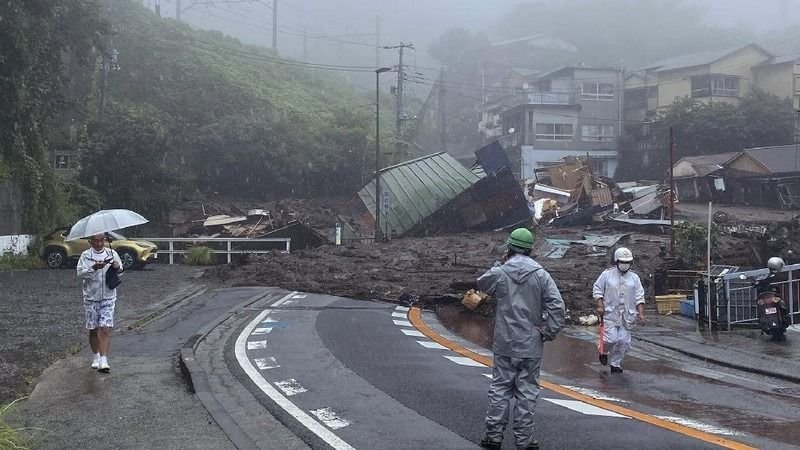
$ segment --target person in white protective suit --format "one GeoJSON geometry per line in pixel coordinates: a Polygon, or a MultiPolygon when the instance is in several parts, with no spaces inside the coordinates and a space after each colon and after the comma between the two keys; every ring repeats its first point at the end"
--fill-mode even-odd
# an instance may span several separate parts
{"type": "Polygon", "coordinates": [[[614,251],[614,266],[605,270],[598,278],[593,287],[593,297],[596,302],[596,310],[604,322],[604,333],[602,337],[606,353],[600,353],[599,358],[603,365],[610,364],[610,373],[623,373],[622,362],[625,354],[630,347],[631,337],[630,331],[635,323],[645,325],[644,304],[644,290],[639,276],[631,270],[631,264],[634,258],[632,253],[628,248],[622,247],[614,251]]]}
{"type": "Polygon", "coordinates": [[[534,437],[534,412],[539,394],[539,376],[544,343],[553,339],[564,325],[565,317],[564,302],[554,281],[545,269],[530,257],[534,239],[532,234],[527,228],[517,228],[507,238],[508,250],[502,263],[497,263],[477,280],[479,290],[492,294],[496,299],[495,326],[493,344],[494,355],[492,381],[488,393],[489,403],[485,420],[485,434],[480,443],[480,447],[500,450],[507,422],[511,419],[516,447],[520,449],[538,449],[538,443],[534,437]],[[514,408],[510,409],[513,398],[514,408]]]}

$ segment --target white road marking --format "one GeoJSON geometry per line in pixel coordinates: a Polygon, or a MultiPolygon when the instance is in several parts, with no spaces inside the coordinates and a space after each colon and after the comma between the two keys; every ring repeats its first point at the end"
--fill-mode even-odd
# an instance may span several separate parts
{"type": "Polygon", "coordinates": [[[405,319],[406,317],[407,319],[407,314],[402,313],[398,312],[393,312],[392,315],[392,317],[396,317],[405,319]]]}
{"type": "Polygon", "coordinates": [[[300,299],[305,298],[308,296],[305,294],[297,294],[290,297],[293,299],[300,299]]]}
{"type": "Polygon", "coordinates": [[[405,326],[412,327],[412,325],[409,321],[399,320],[393,320],[394,325],[401,326],[405,326]]]}
{"type": "Polygon", "coordinates": [[[330,408],[322,408],[320,409],[309,411],[313,414],[321,421],[326,424],[329,428],[333,429],[337,429],[345,427],[351,424],[346,420],[341,418],[330,408]]]}
{"type": "Polygon", "coordinates": [[[252,335],[261,335],[268,334],[272,331],[272,327],[264,327],[260,328],[257,328],[253,330],[252,335]]]}
{"type": "Polygon", "coordinates": [[[291,396],[302,393],[308,392],[308,390],[301,385],[297,380],[293,379],[275,382],[275,385],[284,392],[287,396],[291,396]]]}
{"type": "Polygon", "coordinates": [[[253,360],[257,367],[261,370],[266,370],[275,368],[279,368],[280,366],[274,357],[269,357],[265,358],[256,358],[253,360]]]}
{"type": "Polygon", "coordinates": [[[408,307],[400,306],[396,306],[395,310],[403,312],[408,312],[409,310],[409,308],[408,307]]]}
{"type": "Polygon", "coordinates": [[[415,330],[401,329],[401,331],[405,334],[409,336],[420,337],[425,337],[425,335],[419,331],[415,330]]]}
{"type": "Polygon", "coordinates": [[[440,344],[435,342],[429,341],[417,341],[417,343],[428,349],[439,349],[448,350],[448,348],[443,346],[440,344]]]}
{"type": "Polygon", "coordinates": [[[482,374],[482,375],[490,379],[492,379],[493,375],[490,373],[486,373],[482,374]]]}
{"type": "Polygon", "coordinates": [[[263,340],[261,341],[251,341],[247,342],[247,350],[263,349],[267,347],[267,342],[269,341],[263,340]]]}
{"type": "Polygon", "coordinates": [[[442,355],[446,358],[460,365],[476,367],[486,367],[485,365],[470,358],[457,356],[452,356],[442,355]]]}
{"type": "MultiPolygon", "coordinates": [[[[355,449],[293,403],[265,380],[261,373],[252,365],[246,354],[246,342],[249,335],[256,326],[270,311],[264,311],[242,331],[237,339],[235,347],[235,354],[238,362],[244,371],[259,388],[279,406],[296,419],[308,429],[336,450],[355,450],[355,449]]],[[[287,298],[296,293],[292,293],[283,298],[287,298]]]]}
{"type": "Polygon", "coordinates": [[[591,405],[575,400],[568,400],[547,398],[543,398],[543,400],[565,407],[583,414],[601,416],[623,418],[628,418],[626,416],[591,405]]]}
{"type": "Polygon", "coordinates": [[[286,305],[290,305],[296,303],[296,300],[287,300],[284,304],[286,305]]]}
{"type": "Polygon", "coordinates": [[[745,434],[734,430],[702,423],[690,419],[673,416],[655,416],[664,420],[713,434],[722,435],[735,436],[745,434]]]}
{"type": "Polygon", "coordinates": [[[618,398],[612,397],[595,390],[574,386],[564,385],[562,386],[566,388],[581,394],[589,396],[593,398],[601,400],[612,401],[622,403],[628,403],[627,401],[618,398]]]}

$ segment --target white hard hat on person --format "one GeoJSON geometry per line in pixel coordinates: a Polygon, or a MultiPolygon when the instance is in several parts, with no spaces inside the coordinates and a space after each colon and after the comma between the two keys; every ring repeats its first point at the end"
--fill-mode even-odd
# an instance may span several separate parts
{"type": "Polygon", "coordinates": [[[632,262],[634,258],[631,250],[625,247],[621,247],[614,251],[614,262],[632,262]]]}

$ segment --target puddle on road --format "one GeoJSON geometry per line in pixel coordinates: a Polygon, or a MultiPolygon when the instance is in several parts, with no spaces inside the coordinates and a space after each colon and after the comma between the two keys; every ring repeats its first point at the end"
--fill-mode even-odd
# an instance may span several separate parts
{"type": "Polygon", "coordinates": [[[485,348],[491,349],[493,339],[493,333],[494,321],[493,317],[488,317],[473,313],[465,310],[460,303],[456,305],[441,305],[437,306],[436,313],[441,324],[459,336],[485,348]]]}
{"type": "MultiPolygon", "coordinates": [[[[703,384],[719,389],[747,388],[683,371],[673,366],[671,362],[641,360],[632,355],[627,356],[624,364],[627,374],[611,376],[607,367],[600,366],[597,360],[596,335],[588,331],[573,328],[545,346],[543,369],[552,375],[567,379],[579,386],[594,389],[602,393],[638,404],[644,405],[697,421],[703,421],[725,428],[791,444],[800,443],[800,422],[779,417],[781,402],[775,404],[775,414],[755,412],[729,406],[705,404],[692,395],[697,386],[703,384]],[[666,380],[662,386],[652,384],[654,378],[666,380]],[[646,378],[651,381],[642,387],[642,378],[646,378]]],[[[448,305],[438,305],[437,314],[442,325],[461,337],[486,348],[492,347],[493,318],[465,311],[460,304],[448,305]]],[[[788,389],[789,392],[773,392],[771,395],[786,398],[795,394],[794,389],[788,389]]],[[[760,401],[770,401],[770,393],[755,391],[760,401]]]]}

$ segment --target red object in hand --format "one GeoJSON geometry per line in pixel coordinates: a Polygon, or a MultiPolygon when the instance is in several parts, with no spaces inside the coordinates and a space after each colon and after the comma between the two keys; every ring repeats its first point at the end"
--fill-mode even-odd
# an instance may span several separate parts
{"type": "Polygon", "coordinates": [[[604,366],[608,364],[608,356],[605,352],[604,347],[604,324],[603,317],[601,314],[600,318],[599,337],[599,359],[600,363],[604,366]]]}

